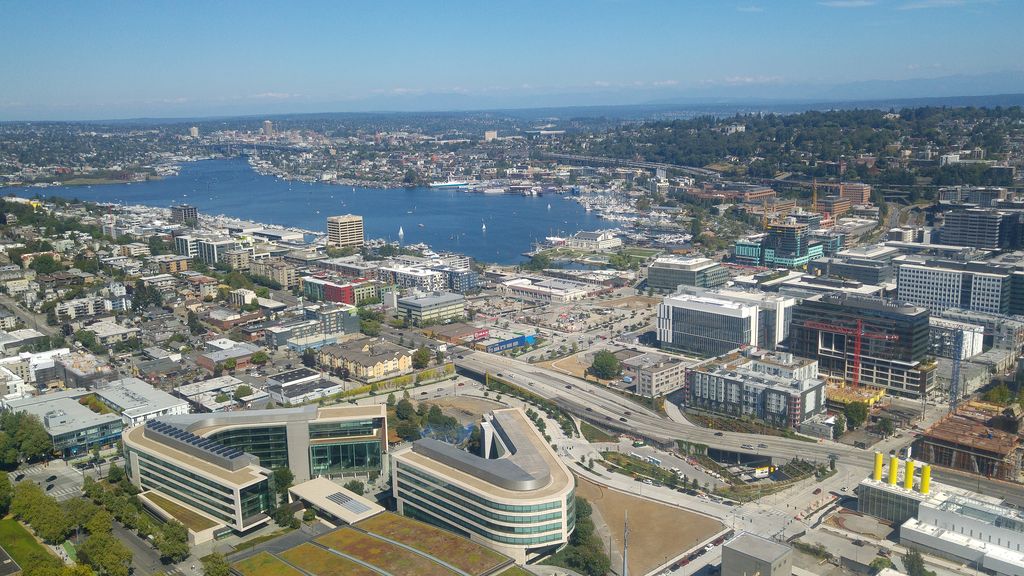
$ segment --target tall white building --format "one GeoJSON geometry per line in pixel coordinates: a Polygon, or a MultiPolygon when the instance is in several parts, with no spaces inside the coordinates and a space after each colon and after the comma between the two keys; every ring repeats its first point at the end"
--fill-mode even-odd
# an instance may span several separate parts
{"type": "Polygon", "coordinates": [[[957,308],[979,312],[1002,314],[1009,313],[1012,275],[1010,271],[981,263],[944,262],[905,256],[894,259],[897,269],[897,299],[939,311],[951,308],[957,308]]]}

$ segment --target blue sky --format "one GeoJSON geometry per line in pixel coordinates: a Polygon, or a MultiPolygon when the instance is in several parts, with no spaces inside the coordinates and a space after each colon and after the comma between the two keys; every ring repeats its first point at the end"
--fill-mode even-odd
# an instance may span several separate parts
{"type": "Polygon", "coordinates": [[[0,119],[72,119],[386,109],[459,108],[641,102],[676,97],[795,97],[839,93],[852,82],[886,81],[872,89],[898,91],[900,81],[976,74],[999,78],[1001,73],[1022,71],[1024,0],[675,0],[636,0],[463,2],[417,1],[323,2],[28,2],[0,0],[0,119]]]}

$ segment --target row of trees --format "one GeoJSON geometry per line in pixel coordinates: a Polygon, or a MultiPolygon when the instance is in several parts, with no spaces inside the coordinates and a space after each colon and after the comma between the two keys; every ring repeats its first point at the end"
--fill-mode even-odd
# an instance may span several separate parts
{"type": "Polygon", "coordinates": [[[21,462],[41,459],[52,451],[52,443],[39,417],[23,412],[3,411],[0,415],[0,468],[12,469],[21,462]]]}

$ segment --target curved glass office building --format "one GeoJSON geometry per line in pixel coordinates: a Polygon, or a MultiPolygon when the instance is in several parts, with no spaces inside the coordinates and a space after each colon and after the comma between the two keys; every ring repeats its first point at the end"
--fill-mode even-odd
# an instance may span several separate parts
{"type": "Polygon", "coordinates": [[[520,409],[505,409],[486,414],[482,426],[482,455],[471,454],[446,443],[430,439],[418,440],[408,447],[393,453],[392,488],[400,513],[449,529],[510,556],[522,563],[564,545],[575,526],[574,478],[520,409]]]}
{"type": "Polygon", "coordinates": [[[127,473],[148,504],[158,506],[162,498],[200,513],[224,527],[244,533],[270,520],[266,513],[275,506],[272,469],[284,466],[292,470],[297,484],[314,477],[365,477],[381,472],[387,447],[386,410],[384,406],[347,406],[323,408],[305,406],[299,408],[166,416],[128,430],[123,434],[127,473]]]}

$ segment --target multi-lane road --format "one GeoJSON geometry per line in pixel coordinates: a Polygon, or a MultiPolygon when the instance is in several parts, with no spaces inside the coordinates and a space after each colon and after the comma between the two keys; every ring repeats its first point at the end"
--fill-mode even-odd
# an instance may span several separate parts
{"type": "MultiPolygon", "coordinates": [[[[873,463],[873,452],[831,441],[811,442],[800,440],[712,430],[687,423],[673,421],[650,409],[603,386],[510,358],[457,348],[455,362],[459,370],[480,374],[489,373],[555,402],[578,417],[606,427],[641,436],[664,443],[671,443],[678,439],[736,452],[766,455],[782,460],[797,458],[824,463],[834,456],[844,465],[858,467],[867,474],[873,463]],[[743,445],[757,447],[750,450],[743,445]]],[[[970,489],[1001,497],[1018,506],[1024,505],[1024,493],[1018,485],[942,469],[933,471],[933,477],[939,482],[970,489]]],[[[891,438],[879,447],[884,451],[898,449],[910,443],[910,439],[891,438]]]]}

